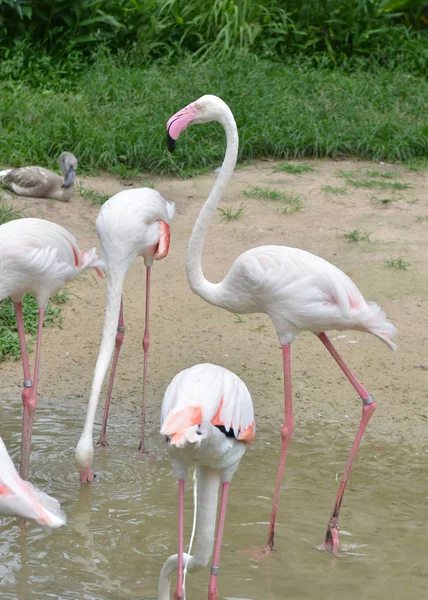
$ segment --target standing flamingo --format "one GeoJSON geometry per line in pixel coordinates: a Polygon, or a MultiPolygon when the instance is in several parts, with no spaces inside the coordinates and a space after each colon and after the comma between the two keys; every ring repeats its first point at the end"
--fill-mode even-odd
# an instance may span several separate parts
{"type": "Polygon", "coordinates": [[[324,540],[324,549],[336,553],[338,548],[338,521],[339,511],[351,467],[366,426],[376,407],[374,400],[346,365],[324,331],[352,329],[371,333],[395,350],[391,337],[397,332],[376,303],[366,301],[359,290],[347,275],[320,257],[299,249],[273,245],[257,247],[245,252],[236,259],[226,277],[219,283],[211,283],[204,276],[201,263],[204,241],[213,215],[234,170],[238,151],[238,132],[231,109],[219,98],[211,95],[205,95],[172,116],[167,123],[167,139],[169,150],[173,151],[177,138],[188,125],[217,121],[223,126],[226,134],[227,148],[220,172],[194,226],[187,249],[186,268],[189,284],[192,290],[208,302],[234,313],[266,313],[274,324],[282,348],[285,397],[285,423],[281,430],[282,446],[266,549],[273,550],[275,524],[281,483],[289,444],[294,428],[292,402],[290,347],[297,334],[305,330],[316,334],[338,364],[362,400],[362,415],[359,428],[350,454],[324,540]]]}
{"type": "Polygon", "coordinates": [[[37,401],[37,391],[40,365],[43,319],[48,300],[69,281],[74,279],[89,267],[93,267],[98,270],[101,265],[94,247],[87,253],[80,250],[74,237],[64,228],[54,223],[42,219],[24,218],[0,225],[0,301],[9,296],[13,299],[18,329],[24,377],[22,398],[24,407],[20,471],[22,479],[28,479],[33,420],[37,401]],[[27,292],[35,297],[39,310],[37,341],[33,381],[31,378],[26,346],[22,309],[23,297],[27,292]]]}
{"type": "Polygon", "coordinates": [[[8,453],[2,438],[0,436],[0,515],[14,516],[18,516],[30,519],[34,519],[37,523],[54,528],[61,526],[65,523],[65,518],[60,508],[58,501],[33,486],[28,482],[20,478],[8,453]]]}
{"type": "Polygon", "coordinates": [[[149,311],[151,267],[155,259],[160,260],[168,254],[170,240],[170,223],[174,215],[175,204],[167,201],[157,192],[149,188],[124,190],[113,196],[102,206],[96,221],[96,230],[100,240],[102,261],[107,277],[107,296],[105,317],[101,343],[93,379],[84,429],[76,448],[75,459],[82,483],[90,482],[95,478],[91,470],[93,458],[93,448],[92,437],[95,415],[101,389],[110,362],[114,344],[115,350],[110,377],[99,445],[106,446],[106,427],[116,367],[124,335],[124,327],[122,293],[125,277],[133,261],[139,256],[143,256],[146,269],[146,297],[145,330],[143,340],[144,359],[143,376],[142,425],[139,450],[145,453],[144,436],[146,397],[147,363],[149,344],[149,311]]]}
{"type": "Polygon", "coordinates": [[[178,578],[173,600],[183,600],[183,559],[188,571],[192,572],[207,566],[213,550],[219,482],[223,482],[220,508],[211,575],[208,591],[208,600],[217,600],[218,592],[216,583],[230,482],[249,443],[254,439],[255,427],[252,400],[247,387],[239,377],[225,368],[211,364],[198,364],[176,375],[166,390],[161,409],[161,434],[165,435],[173,466],[179,481],[178,494],[178,553],[169,557],[161,570],[159,585],[158,600],[170,600],[170,579],[174,570],[178,568],[178,578]],[[188,468],[197,462],[197,479],[198,485],[196,550],[193,556],[183,554],[183,528],[184,484],[188,468]]]}

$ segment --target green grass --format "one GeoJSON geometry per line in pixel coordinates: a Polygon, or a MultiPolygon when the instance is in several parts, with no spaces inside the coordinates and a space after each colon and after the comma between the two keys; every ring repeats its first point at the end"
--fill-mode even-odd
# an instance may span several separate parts
{"type": "Polygon", "coordinates": [[[337,187],[329,185],[325,185],[321,187],[321,190],[325,192],[326,193],[338,194],[342,194],[347,193],[347,186],[337,187]]]}
{"type": "Polygon", "coordinates": [[[228,223],[230,222],[239,220],[243,213],[245,209],[245,208],[241,203],[241,205],[238,210],[234,212],[232,208],[231,207],[223,208],[219,208],[217,209],[223,217],[220,220],[221,223],[228,223]]]}
{"type": "Polygon", "coordinates": [[[256,198],[260,200],[284,201],[288,201],[289,194],[276,189],[267,187],[263,188],[255,186],[250,189],[242,191],[244,195],[250,198],[256,198]]]}
{"type": "Polygon", "coordinates": [[[364,232],[357,230],[353,230],[353,231],[344,233],[344,238],[348,240],[349,241],[359,242],[360,241],[366,241],[364,240],[370,241],[369,237],[371,233],[364,232]]]}
{"type": "Polygon", "coordinates": [[[298,174],[306,172],[315,171],[315,168],[309,164],[303,163],[295,165],[285,162],[280,165],[274,169],[274,172],[285,172],[293,174],[298,174]]]}
{"type": "Polygon", "coordinates": [[[428,216],[419,216],[416,218],[416,222],[419,223],[427,222],[428,220],[428,216]]]}
{"type": "MultiPolygon", "coordinates": [[[[20,356],[20,348],[13,302],[9,297],[0,302],[0,362],[9,359],[18,359],[20,356]]],[[[37,333],[38,313],[38,308],[34,296],[26,295],[23,302],[23,313],[25,332],[31,336],[28,345],[30,351],[32,350],[35,334],[37,333]]],[[[49,326],[53,325],[62,328],[61,305],[69,300],[69,293],[67,289],[63,289],[54,296],[49,303],[46,308],[44,320],[44,326],[49,326]]]]}
{"type": "Polygon", "coordinates": [[[21,210],[17,210],[4,201],[0,203],[0,225],[16,219],[18,219],[24,216],[21,210]]]}
{"type": "Polygon", "coordinates": [[[278,202],[282,205],[277,211],[283,214],[290,215],[303,208],[302,200],[300,195],[292,192],[282,192],[274,188],[265,187],[265,188],[254,186],[248,190],[244,190],[243,194],[250,198],[256,198],[260,200],[268,200],[278,202]]]}
{"type": "Polygon", "coordinates": [[[77,188],[78,193],[81,195],[84,200],[89,201],[93,204],[97,205],[101,205],[105,203],[112,195],[106,193],[97,191],[87,188],[85,188],[81,182],[79,182],[77,188]]]}
{"type": "Polygon", "coordinates": [[[344,178],[347,184],[351,185],[358,188],[372,188],[385,189],[402,190],[414,187],[412,184],[395,181],[389,181],[390,177],[395,177],[394,173],[368,169],[357,169],[353,170],[338,170],[337,175],[344,178]],[[385,177],[388,181],[384,181],[385,177]],[[378,177],[375,179],[372,177],[378,177]]]}
{"type": "Polygon", "coordinates": [[[428,115],[426,108],[428,81],[401,71],[354,72],[351,78],[346,71],[310,67],[307,63],[284,64],[238,54],[233,57],[196,63],[190,59],[182,59],[180,67],[157,64],[146,69],[126,64],[125,60],[104,57],[80,76],[75,89],[57,93],[52,89],[33,89],[19,82],[3,82],[0,103],[2,134],[0,138],[0,164],[40,164],[55,169],[59,153],[66,149],[73,151],[79,160],[79,174],[107,170],[188,175],[219,164],[224,156],[225,140],[222,127],[216,123],[191,127],[179,138],[174,155],[168,153],[165,141],[165,125],[170,115],[207,92],[221,96],[230,106],[237,121],[240,137],[239,161],[266,157],[285,159],[326,156],[334,158],[354,156],[389,161],[407,161],[428,157],[428,115]]]}
{"type": "Polygon", "coordinates": [[[385,261],[385,266],[389,268],[392,268],[400,270],[407,270],[407,268],[411,265],[401,257],[399,258],[394,258],[386,260],[385,261]]]}

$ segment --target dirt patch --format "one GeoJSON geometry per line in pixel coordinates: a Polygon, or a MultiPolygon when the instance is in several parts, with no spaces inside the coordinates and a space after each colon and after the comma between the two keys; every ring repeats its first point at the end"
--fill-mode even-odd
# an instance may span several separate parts
{"type": "MultiPolygon", "coordinates": [[[[223,278],[236,256],[253,246],[279,244],[304,248],[334,263],[353,279],[366,298],[378,302],[399,329],[398,352],[394,353],[374,337],[356,332],[330,333],[338,349],[378,402],[378,410],[370,426],[371,435],[404,441],[420,448],[427,444],[428,385],[428,173],[410,171],[400,166],[348,161],[321,161],[310,161],[315,170],[297,175],[274,170],[279,164],[267,161],[238,168],[220,206],[237,211],[241,204],[244,208],[238,220],[221,224],[221,213],[210,228],[203,259],[206,278],[216,282],[223,278]],[[357,169],[394,172],[393,179],[378,177],[379,181],[397,181],[413,185],[405,190],[354,187],[338,173],[357,169]],[[300,195],[302,209],[290,215],[282,214],[283,201],[251,199],[242,193],[254,186],[300,195]],[[370,233],[369,241],[354,242],[346,240],[343,233],[356,230],[370,233]],[[402,257],[409,265],[406,269],[388,268],[384,261],[402,257]],[[323,187],[344,188],[340,194],[323,187]]],[[[175,373],[203,360],[223,365],[244,378],[253,396],[258,424],[279,429],[283,422],[281,353],[273,325],[265,315],[236,316],[210,305],[192,293],[187,284],[184,267],[186,247],[195,220],[216,176],[213,172],[187,180],[149,177],[151,182],[167,199],[176,201],[176,214],[172,227],[172,241],[169,256],[153,268],[151,335],[149,372],[148,421],[157,430],[163,392],[175,373]]],[[[88,398],[102,329],[105,300],[105,282],[86,274],[70,286],[71,301],[63,307],[64,329],[45,328],[39,397],[85,404],[88,398]]],[[[309,420],[334,421],[348,432],[356,428],[360,412],[359,399],[316,337],[304,334],[293,344],[293,376],[296,435],[304,435],[304,423],[309,420]]],[[[124,308],[126,331],[112,407],[113,412],[123,403],[135,406],[135,436],[137,442],[142,374],[142,339],[144,323],[144,265],[140,259],[133,264],[125,284],[124,308]]],[[[76,192],[69,204],[37,199],[13,198],[14,207],[24,209],[26,215],[45,218],[63,225],[76,237],[82,249],[99,245],[94,226],[99,207],[83,200],[76,192]]],[[[19,361],[1,363],[1,404],[20,396],[22,373],[19,361]]],[[[81,179],[83,187],[112,194],[130,185],[108,175],[81,179]]]]}

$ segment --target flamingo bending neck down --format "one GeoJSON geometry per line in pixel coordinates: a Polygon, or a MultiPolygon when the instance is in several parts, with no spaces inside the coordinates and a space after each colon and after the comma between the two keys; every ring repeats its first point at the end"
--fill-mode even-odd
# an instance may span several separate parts
{"type": "Polygon", "coordinates": [[[0,226],[0,301],[9,296],[13,299],[18,330],[24,376],[24,388],[22,396],[24,410],[23,421],[20,474],[23,479],[28,479],[33,420],[37,401],[37,391],[40,365],[42,333],[44,313],[48,300],[69,281],[74,279],[89,267],[95,268],[101,276],[100,264],[94,247],[86,253],[80,250],[74,237],[65,229],[59,225],[42,219],[25,218],[6,223],[0,226]],[[39,310],[37,340],[34,373],[34,380],[31,377],[25,338],[22,308],[23,297],[27,293],[32,294],[36,300],[39,310]]]}
{"type": "Polygon", "coordinates": [[[251,397],[243,381],[232,372],[222,367],[210,364],[198,364],[176,375],[166,390],[161,409],[161,432],[166,438],[173,466],[179,481],[178,492],[179,505],[178,516],[178,553],[169,557],[162,568],[159,581],[158,600],[170,600],[170,577],[177,568],[178,577],[173,600],[182,600],[184,596],[183,562],[189,572],[194,572],[208,565],[213,550],[216,519],[218,491],[220,480],[222,484],[221,500],[208,595],[208,600],[217,600],[218,592],[216,584],[230,482],[249,443],[253,442],[255,431],[254,415],[251,397]],[[184,486],[187,470],[197,462],[198,491],[195,554],[191,556],[183,553],[183,528],[184,486]]]}
{"type": "Polygon", "coordinates": [[[149,346],[149,312],[151,267],[154,261],[163,259],[168,253],[170,241],[170,223],[173,217],[175,208],[174,203],[168,202],[157,192],[149,188],[139,188],[120,192],[112,197],[102,206],[96,221],[96,229],[101,245],[101,258],[107,277],[107,294],[105,318],[100,348],[93,378],[92,386],[84,428],[76,448],[75,459],[82,483],[91,482],[94,476],[91,470],[93,458],[93,443],[92,438],[95,415],[101,389],[115,345],[115,350],[110,377],[99,445],[107,446],[106,427],[117,362],[124,337],[124,326],[122,294],[125,277],[133,261],[139,256],[143,256],[146,269],[146,299],[145,330],[143,340],[144,359],[143,376],[142,424],[139,451],[145,452],[144,434],[147,378],[147,362],[149,346]]]}
{"type": "Polygon", "coordinates": [[[42,525],[54,528],[61,526],[65,523],[65,518],[60,508],[58,501],[33,486],[28,482],[20,478],[8,453],[2,438],[0,436],[0,515],[15,516],[31,519],[42,525]]]}
{"type": "Polygon", "coordinates": [[[281,431],[282,445],[266,550],[274,548],[274,531],[281,482],[289,444],[294,428],[292,406],[290,345],[301,331],[310,331],[318,337],[336,361],[362,400],[362,418],[348,461],[324,541],[324,548],[332,552],[338,552],[338,519],[340,506],[354,457],[368,422],[376,407],[372,397],[348,368],[324,332],[331,329],[353,329],[373,334],[395,350],[395,345],[390,338],[397,332],[394,325],[388,321],[378,305],[365,299],[351,279],[332,264],[317,256],[299,249],[282,246],[267,246],[257,247],[245,252],[235,260],[224,280],[216,284],[210,282],[204,277],[201,260],[205,238],[212,218],[234,171],[238,150],[238,132],[231,109],[217,96],[206,95],[182,109],[167,121],[167,147],[172,151],[181,132],[189,125],[217,121],[223,126],[226,134],[227,148],[221,169],[210,193],[196,221],[188,245],[186,260],[187,277],[192,290],[208,302],[234,313],[266,313],[274,324],[282,348],[285,398],[285,422],[281,431]]]}

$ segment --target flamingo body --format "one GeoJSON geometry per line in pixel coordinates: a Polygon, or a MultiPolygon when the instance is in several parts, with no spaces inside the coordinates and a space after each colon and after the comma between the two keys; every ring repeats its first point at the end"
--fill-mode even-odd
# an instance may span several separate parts
{"type": "MultiPolygon", "coordinates": [[[[125,277],[132,263],[138,256],[142,256],[147,269],[146,308],[146,327],[148,323],[149,276],[150,268],[154,261],[164,258],[168,252],[170,237],[169,225],[174,215],[175,207],[174,203],[166,201],[158,192],[149,188],[141,188],[127,190],[117,193],[102,206],[96,221],[96,229],[100,242],[103,268],[107,275],[107,292],[106,309],[103,330],[99,353],[95,369],[84,429],[77,445],[75,455],[76,466],[80,472],[82,484],[93,480],[91,469],[94,454],[92,437],[95,414],[102,386],[111,358],[116,339],[116,350],[111,375],[102,432],[104,446],[108,410],[117,360],[123,338],[124,329],[121,299],[125,277]]],[[[144,394],[143,405],[145,397],[145,384],[146,378],[144,373],[144,394]]],[[[148,354],[145,348],[145,362],[148,354]]]]}
{"type": "Polygon", "coordinates": [[[159,581],[158,600],[170,600],[170,579],[173,572],[178,568],[178,581],[173,600],[183,599],[183,559],[189,572],[197,571],[207,565],[213,552],[217,506],[218,487],[221,481],[222,490],[217,532],[214,551],[212,572],[208,594],[209,600],[215,600],[219,597],[216,584],[229,485],[248,444],[253,441],[255,432],[254,414],[251,396],[245,384],[237,375],[222,367],[211,364],[198,364],[177,374],[165,392],[161,413],[161,434],[165,436],[174,469],[179,480],[179,536],[178,553],[169,557],[162,568],[159,581]],[[189,466],[197,465],[198,496],[196,511],[196,538],[194,555],[183,554],[183,518],[184,482],[189,466]]]}
{"type": "Polygon", "coordinates": [[[51,170],[36,166],[30,166],[0,171],[0,183],[9,190],[18,195],[28,197],[36,197],[54,199],[59,201],[68,202],[73,192],[73,185],[78,162],[75,156],[68,152],[63,152],[59,158],[59,163],[64,176],[63,178],[51,170]]]}
{"type": "Polygon", "coordinates": [[[271,318],[281,344],[283,357],[285,422],[281,430],[282,445],[266,549],[272,550],[274,545],[274,533],[281,483],[289,445],[294,428],[291,379],[291,344],[300,331],[308,331],[316,334],[335,360],[362,400],[362,415],[359,428],[352,448],[325,536],[324,549],[336,553],[338,548],[338,516],[350,470],[365,429],[376,407],[375,401],[347,366],[325,333],[332,329],[347,329],[365,331],[378,337],[395,351],[396,347],[391,338],[397,331],[376,303],[366,301],[356,285],[338,268],[321,258],[303,250],[281,246],[262,246],[245,252],[235,260],[225,278],[219,283],[212,283],[205,278],[202,267],[203,245],[213,216],[233,173],[237,158],[239,141],[236,123],[231,110],[220,98],[206,94],[173,115],[167,122],[167,145],[172,152],[179,136],[189,125],[217,121],[223,126],[226,136],[226,151],[222,166],[209,195],[198,216],[189,241],[186,257],[186,272],[191,289],[208,302],[235,313],[265,313],[271,318]]]}
{"type": "Polygon", "coordinates": [[[65,518],[60,508],[58,501],[20,478],[8,453],[2,438],[0,436],[0,515],[13,516],[19,516],[24,518],[33,519],[40,524],[52,527],[59,527],[65,523],[65,518]]]}
{"type": "Polygon", "coordinates": [[[273,321],[281,345],[291,343],[300,332],[309,331],[316,334],[333,329],[340,330],[353,329],[371,333],[382,340],[395,350],[396,346],[390,339],[396,332],[395,328],[386,318],[384,313],[376,303],[366,301],[360,291],[348,276],[335,266],[322,258],[303,250],[290,247],[270,245],[253,248],[245,252],[235,260],[223,281],[214,285],[213,294],[205,299],[233,313],[266,313],[273,321]]]}
{"type": "Polygon", "coordinates": [[[21,302],[24,295],[28,293],[34,296],[39,307],[44,307],[52,296],[68,282],[72,280],[89,267],[100,268],[101,266],[94,247],[86,253],[81,251],[75,239],[65,228],[46,220],[34,218],[25,218],[8,222],[0,226],[0,300],[9,296],[16,302],[21,302]]]}
{"type": "Polygon", "coordinates": [[[75,278],[89,267],[94,267],[101,275],[101,265],[94,247],[86,253],[81,251],[74,237],[64,228],[54,223],[42,219],[26,218],[9,222],[0,226],[0,301],[9,296],[13,299],[17,322],[24,376],[24,389],[22,395],[24,408],[22,442],[20,474],[25,480],[28,476],[33,419],[37,400],[37,392],[44,311],[48,300],[66,283],[75,278]],[[22,312],[22,300],[26,293],[32,294],[36,300],[39,310],[37,341],[34,375],[34,381],[31,377],[26,345],[22,312]]]}

